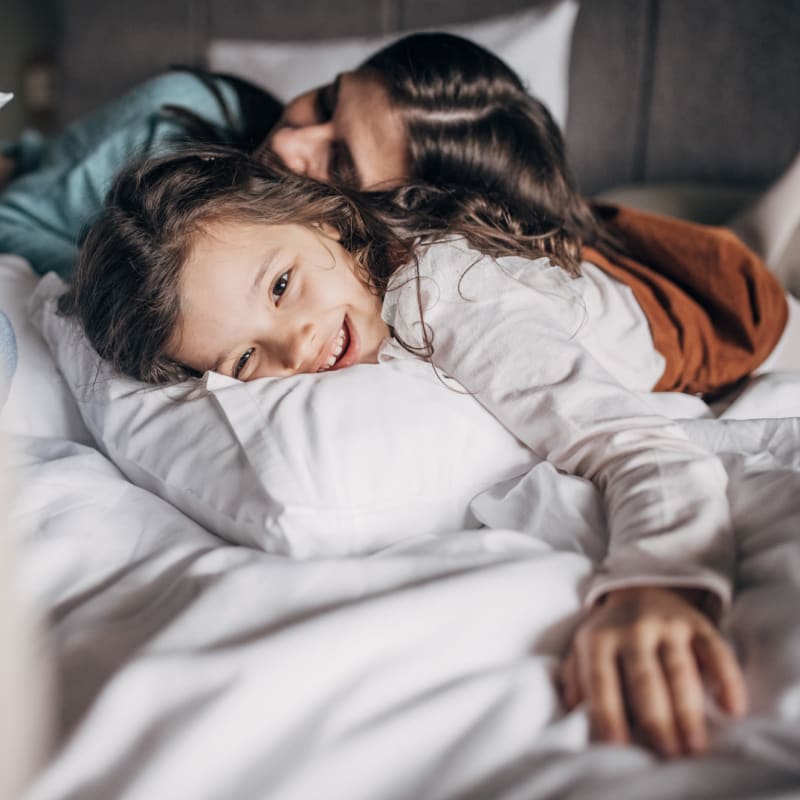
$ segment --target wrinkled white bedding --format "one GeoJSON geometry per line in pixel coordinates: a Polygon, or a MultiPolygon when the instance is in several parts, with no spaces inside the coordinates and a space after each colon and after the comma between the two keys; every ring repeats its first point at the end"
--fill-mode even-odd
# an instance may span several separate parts
{"type": "MultiPolygon", "coordinates": [[[[130,484],[96,449],[55,439],[13,438],[19,491],[11,523],[22,534],[22,582],[50,623],[48,642],[61,695],[57,749],[25,800],[144,798],[236,799],[384,798],[716,798],[793,797],[800,789],[800,419],[723,419],[685,422],[689,435],[720,453],[728,471],[739,553],[737,599],[725,622],[745,666],[753,712],[748,719],[732,724],[716,713],[714,751],[704,758],[662,763],[642,749],[589,745],[583,710],[564,716],[550,678],[580,610],[582,588],[591,571],[590,557],[602,551],[602,527],[585,484],[538,465],[522,483],[477,498],[474,508],[496,528],[414,537],[370,557],[298,561],[225,544],[156,496],[130,484]],[[547,498],[546,511],[527,519],[524,533],[519,510],[529,491],[547,498]]],[[[726,412],[732,417],[785,415],[800,405],[800,377],[786,374],[756,380],[726,412]]],[[[685,412],[687,398],[664,397],[665,411],[685,412]]]]}

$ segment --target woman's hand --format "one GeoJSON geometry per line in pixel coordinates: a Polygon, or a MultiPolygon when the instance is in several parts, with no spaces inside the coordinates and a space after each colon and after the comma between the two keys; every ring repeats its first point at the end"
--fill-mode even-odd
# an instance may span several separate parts
{"type": "Polygon", "coordinates": [[[704,709],[704,679],[712,685],[721,708],[738,717],[746,711],[746,693],[742,674],[734,654],[711,621],[677,590],[648,587],[611,591],[601,605],[595,606],[578,627],[561,673],[564,700],[568,710],[586,700],[593,739],[626,744],[631,740],[631,732],[664,757],[702,753],[708,746],[708,734],[704,709]]]}

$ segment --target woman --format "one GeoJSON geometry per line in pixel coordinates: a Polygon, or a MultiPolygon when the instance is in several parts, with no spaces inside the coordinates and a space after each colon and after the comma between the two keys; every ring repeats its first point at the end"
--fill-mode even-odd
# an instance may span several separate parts
{"type": "MultiPolygon", "coordinates": [[[[179,142],[213,141],[261,151],[272,149],[293,172],[360,189],[390,188],[410,179],[437,186],[463,186],[516,203],[518,214],[547,212],[552,203],[568,211],[565,223],[589,242],[597,233],[597,224],[568,174],[552,168],[563,161],[563,152],[539,151],[536,144],[554,140],[546,134],[552,120],[525,91],[517,76],[498,57],[460,37],[437,33],[408,35],[371,56],[359,69],[339,75],[331,83],[293,99],[282,112],[274,98],[240,80],[190,71],[172,71],[143,85],[73,126],[49,143],[23,140],[0,155],[0,187],[17,174],[0,199],[0,252],[14,252],[27,258],[36,270],[70,273],[81,228],[98,212],[115,172],[130,158],[154,155],[179,142]],[[553,186],[558,197],[543,196],[541,186],[553,186]],[[552,182],[563,174],[568,185],[557,186],[552,182]]],[[[736,221],[734,230],[774,264],[797,223],[800,206],[800,157],[764,201],[736,221]]]]}

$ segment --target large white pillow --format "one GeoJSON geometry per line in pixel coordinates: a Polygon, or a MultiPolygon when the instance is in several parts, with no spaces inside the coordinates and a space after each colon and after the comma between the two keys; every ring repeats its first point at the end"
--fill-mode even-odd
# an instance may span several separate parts
{"type": "Polygon", "coordinates": [[[56,314],[55,303],[65,284],[53,273],[43,279],[31,303],[31,315],[48,343],[88,427],[108,456],[132,481],[160,495],[212,531],[233,541],[299,557],[353,554],[376,550],[410,535],[427,535],[479,525],[468,508],[473,497],[498,482],[527,472],[535,462],[534,456],[468,394],[447,389],[427,363],[413,359],[353,367],[343,371],[245,383],[213,374],[187,394],[187,387],[154,388],[114,375],[89,346],[77,324],[56,314]]]}
{"type": "Polygon", "coordinates": [[[7,433],[55,437],[91,444],[91,438],[84,424],[72,395],[57,368],[50,351],[38,330],[31,324],[27,314],[27,305],[40,278],[23,258],[12,255],[0,255],[0,309],[10,320],[15,336],[17,348],[17,361],[7,402],[0,413],[0,430],[7,433]]]}
{"type": "MultiPolygon", "coordinates": [[[[467,37],[497,54],[518,73],[529,91],[545,103],[558,123],[564,128],[567,114],[569,65],[572,34],[578,10],[577,0],[562,0],[553,3],[541,5],[513,14],[467,24],[445,26],[437,29],[467,37]]],[[[328,83],[337,73],[355,68],[374,52],[410,31],[389,36],[291,42],[220,39],[211,42],[207,56],[209,67],[214,70],[239,75],[268,90],[284,102],[311,88],[328,83]]]]}

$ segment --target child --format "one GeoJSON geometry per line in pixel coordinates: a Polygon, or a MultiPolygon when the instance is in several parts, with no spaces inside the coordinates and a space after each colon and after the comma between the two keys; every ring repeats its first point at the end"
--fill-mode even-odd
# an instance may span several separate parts
{"type": "MultiPolygon", "coordinates": [[[[733,549],[723,470],[717,459],[687,441],[677,426],[655,414],[635,390],[655,388],[665,373],[680,385],[695,361],[656,349],[646,313],[624,281],[579,258],[583,243],[558,228],[531,229],[497,225],[508,208],[481,215],[492,199],[450,192],[449,202],[463,207],[437,229],[436,218],[413,216],[434,188],[417,186],[401,190],[396,197],[352,195],[254,161],[238,152],[210,148],[130,166],[117,179],[106,208],[85,239],[73,287],[61,307],[79,317],[93,346],[119,370],[147,382],[174,382],[213,369],[243,380],[341,369],[353,364],[418,353],[467,388],[521,440],[560,468],[593,480],[603,494],[610,532],[609,554],[588,594],[588,613],[577,634],[563,675],[568,704],[587,698],[594,732],[603,739],[626,742],[630,735],[625,707],[646,741],[663,755],[702,751],[707,745],[700,672],[717,684],[723,708],[738,714],[745,708],[742,678],[731,652],[700,607],[725,606],[729,596],[733,549]]],[[[772,351],[778,352],[787,311],[784,293],[757,259],[731,236],[689,225],[707,252],[711,241],[736,257],[727,277],[734,294],[740,281],[750,287],[755,308],[741,308],[754,351],[731,370],[700,370],[706,394],[744,376],[772,351]],[[777,309],[776,323],[763,323],[762,308],[777,309]]],[[[726,351],[700,317],[701,346],[726,351]]],[[[660,222],[647,217],[618,226],[632,232],[660,222]]],[[[640,280],[662,279],[665,292],[673,281],[650,270],[640,280]]],[[[637,262],[629,252],[616,260],[635,272],[637,262]]],[[[642,248],[633,235],[623,243],[636,252],[642,248]]]]}

